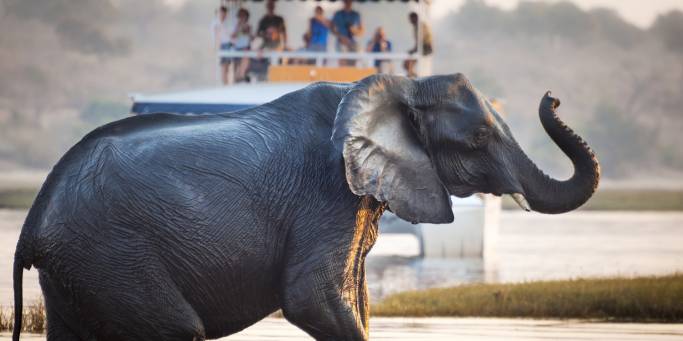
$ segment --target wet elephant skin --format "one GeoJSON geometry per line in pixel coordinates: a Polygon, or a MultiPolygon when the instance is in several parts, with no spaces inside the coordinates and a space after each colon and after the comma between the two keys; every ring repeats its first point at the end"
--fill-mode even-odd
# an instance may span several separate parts
{"type": "MultiPolygon", "coordinates": [[[[531,184],[534,170],[524,158],[523,166],[516,167],[510,154],[522,153],[502,121],[462,74],[415,80],[400,77],[374,76],[354,84],[317,83],[258,107],[234,113],[188,116],[161,113],[127,118],[95,129],[67,152],[49,174],[26,219],[16,251],[14,273],[16,310],[21,311],[21,285],[23,269],[38,268],[47,311],[48,340],[200,340],[234,334],[280,308],[287,319],[319,340],[367,340],[368,314],[364,261],[377,236],[377,221],[386,207],[408,222],[451,222],[450,195],[467,195],[472,192],[511,193],[533,197],[532,205],[554,213],[570,210],[585,202],[597,185],[598,165],[586,144],[564,130],[557,132],[556,143],[566,145],[574,164],[584,162],[576,181],[583,185],[569,204],[545,200],[531,184]],[[435,125],[435,117],[460,121],[435,125]]],[[[547,105],[540,112],[554,115],[554,108],[547,105]]],[[[545,123],[554,124],[560,120],[548,115],[545,123]]],[[[564,183],[553,182],[559,191],[564,183]]]]}

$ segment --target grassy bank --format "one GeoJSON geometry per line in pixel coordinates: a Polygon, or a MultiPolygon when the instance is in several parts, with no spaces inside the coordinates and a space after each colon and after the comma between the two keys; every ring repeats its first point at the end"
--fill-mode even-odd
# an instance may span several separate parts
{"type": "MultiPolygon", "coordinates": [[[[581,319],[600,320],[618,322],[683,322],[683,273],[669,276],[657,277],[591,279],[534,282],[515,284],[478,284],[395,294],[371,306],[372,316],[397,317],[504,317],[508,318],[581,319]]],[[[24,306],[23,331],[41,333],[45,330],[45,311],[42,303],[24,306]]],[[[0,310],[0,331],[11,331],[13,322],[13,312],[7,307],[0,310]]],[[[280,313],[272,316],[282,317],[280,313]]]]}
{"type": "MultiPolygon", "coordinates": [[[[658,189],[654,190],[638,189],[599,189],[585,205],[580,208],[582,210],[596,210],[604,211],[627,210],[652,211],[683,211],[683,190],[662,190],[658,189]]],[[[508,196],[503,196],[503,209],[519,209],[518,205],[508,196]]]]}
{"type": "MultiPolygon", "coordinates": [[[[597,192],[581,209],[584,210],[604,210],[608,211],[621,210],[673,211],[683,211],[683,190],[649,190],[627,189],[604,189],[597,192]]],[[[37,193],[38,189],[25,187],[26,188],[6,189],[0,188],[0,208],[26,209],[30,207],[37,193]]],[[[518,209],[518,207],[508,195],[503,198],[503,209],[518,209]]]]}
{"type": "Polygon", "coordinates": [[[391,296],[372,306],[372,316],[403,316],[426,317],[438,316],[457,317],[498,317],[599,319],[603,320],[645,322],[683,322],[683,274],[661,277],[644,277],[629,279],[622,278],[532,282],[516,284],[484,284],[466,285],[448,288],[402,293],[391,296]]]}
{"type": "MultiPolygon", "coordinates": [[[[22,331],[33,333],[41,333],[45,332],[46,324],[45,309],[44,305],[41,301],[40,303],[25,306],[22,313],[22,331]]],[[[0,331],[9,331],[13,330],[14,318],[13,310],[9,309],[0,309],[0,331]]]]}
{"type": "Polygon", "coordinates": [[[26,209],[30,207],[38,192],[38,188],[18,188],[14,189],[0,189],[0,208],[22,209],[26,209]]]}

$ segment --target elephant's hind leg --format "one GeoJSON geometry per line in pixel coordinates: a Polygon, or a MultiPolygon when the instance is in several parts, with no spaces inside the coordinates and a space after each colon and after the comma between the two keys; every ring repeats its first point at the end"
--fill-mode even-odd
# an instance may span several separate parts
{"type": "Polygon", "coordinates": [[[113,267],[108,263],[101,262],[98,266],[90,265],[77,268],[80,280],[74,281],[72,277],[64,279],[67,284],[72,280],[74,284],[68,288],[61,285],[59,280],[52,280],[50,276],[41,274],[41,285],[46,298],[49,320],[48,340],[166,340],[189,341],[205,340],[205,331],[203,322],[172,281],[163,267],[151,261],[143,267],[128,271],[113,267]],[[86,281],[82,278],[93,279],[86,281]]]}
{"type": "Polygon", "coordinates": [[[193,341],[204,340],[206,336],[203,322],[193,308],[165,273],[159,275],[156,271],[157,266],[150,266],[149,270],[143,271],[134,278],[129,278],[136,286],[126,286],[126,281],[119,282],[115,279],[110,279],[109,284],[115,287],[115,291],[102,294],[99,300],[97,309],[102,312],[97,314],[105,319],[98,331],[98,339],[107,340],[154,340],[193,341]]]}
{"type": "Polygon", "coordinates": [[[67,324],[64,319],[60,316],[57,310],[51,307],[46,298],[47,331],[47,341],[79,341],[94,340],[94,338],[88,339],[83,339],[76,334],[67,324]]]}
{"type": "Polygon", "coordinates": [[[40,282],[45,302],[45,306],[47,325],[47,341],[79,341],[94,340],[94,338],[89,338],[87,332],[82,328],[81,324],[73,310],[73,306],[69,305],[59,288],[54,285],[45,274],[40,273],[40,282]]]}

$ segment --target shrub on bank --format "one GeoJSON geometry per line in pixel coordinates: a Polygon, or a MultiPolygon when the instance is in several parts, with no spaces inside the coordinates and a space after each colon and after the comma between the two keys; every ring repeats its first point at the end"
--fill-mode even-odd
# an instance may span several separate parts
{"type": "MultiPolygon", "coordinates": [[[[46,322],[45,307],[42,301],[38,302],[38,303],[25,306],[22,313],[22,331],[32,333],[44,333],[46,329],[46,322]]],[[[9,310],[0,309],[0,331],[9,331],[13,330],[14,318],[13,308],[9,310]]]]}
{"type": "Polygon", "coordinates": [[[604,320],[626,321],[683,322],[683,273],[669,276],[657,277],[585,279],[533,282],[514,284],[476,284],[395,294],[374,305],[371,311],[373,316],[402,316],[425,317],[439,316],[458,317],[500,317],[597,319],[604,320]]]}

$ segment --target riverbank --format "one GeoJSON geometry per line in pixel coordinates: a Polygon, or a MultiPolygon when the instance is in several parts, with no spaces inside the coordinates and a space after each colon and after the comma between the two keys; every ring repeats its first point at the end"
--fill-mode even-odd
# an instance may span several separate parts
{"type": "Polygon", "coordinates": [[[373,316],[448,317],[493,317],[583,319],[610,321],[682,323],[683,321],[683,273],[668,276],[654,277],[587,279],[548,281],[541,281],[511,284],[471,284],[445,288],[439,288],[394,294],[371,307],[373,316]]]}
{"type": "MultiPolygon", "coordinates": [[[[608,189],[600,189],[580,210],[597,211],[683,211],[683,190],[677,189],[670,190],[662,189],[608,189]]],[[[26,186],[14,187],[0,186],[0,208],[19,209],[26,209],[30,207],[38,191],[38,187],[32,187],[26,186]]],[[[503,209],[508,210],[519,210],[518,205],[508,196],[503,196],[503,209]]]]}
{"type": "MultiPolygon", "coordinates": [[[[476,317],[499,318],[570,319],[598,322],[681,323],[683,319],[683,274],[676,274],[671,276],[627,278],[585,279],[554,281],[541,281],[511,284],[470,284],[447,288],[439,288],[394,294],[370,306],[372,317],[476,317]]],[[[41,333],[45,328],[44,305],[41,302],[27,305],[23,310],[24,320],[23,331],[41,333]]],[[[11,310],[0,311],[0,331],[9,331],[12,327],[13,315],[11,310]]]]}
{"type": "MultiPolygon", "coordinates": [[[[603,189],[599,189],[587,203],[578,210],[597,211],[683,211],[683,190],[677,189],[668,190],[666,189],[637,189],[615,188],[607,188],[603,189]]],[[[503,209],[508,210],[520,210],[519,206],[508,196],[504,196],[502,201],[503,209]]]]}
{"type": "MultiPolygon", "coordinates": [[[[367,259],[366,272],[371,299],[376,302],[397,292],[428,289],[434,287],[448,287],[470,283],[512,283],[579,278],[662,276],[674,273],[683,273],[683,212],[604,212],[582,211],[559,215],[547,215],[517,211],[503,211],[500,229],[494,239],[495,249],[486,260],[479,258],[449,259],[421,258],[412,256],[386,256],[387,253],[398,255],[416,255],[419,251],[418,241],[411,235],[380,234],[377,244],[367,259]]],[[[13,303],[12,280],[12,263],[14,251],[27,210],[0,210],[0,306],[8,307],[13,303]]],[[[27,304],[40,296],[37,270],[24,271],[24,300],[27,304]]]]}

